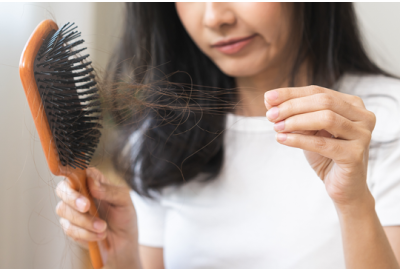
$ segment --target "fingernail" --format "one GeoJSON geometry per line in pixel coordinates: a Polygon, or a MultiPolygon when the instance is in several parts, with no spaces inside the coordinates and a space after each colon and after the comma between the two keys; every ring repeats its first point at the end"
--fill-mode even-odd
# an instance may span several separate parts
{"type": "Polygon", "coordinates": [[[98,220],[94,222],[93,225],[94,229],[98,231],[102,231],[105,230],[106,226],[106,223],[104,221],[98,220]]]}
{"type": "Polygon", "coordinates": [[[269,105],[264,97],[264,103],[266,108],[268,108],[268,104],[269,105]]]}
{"type": "Polygon", "coordinates": [[[277,131],[281,131],[285,129],[285,121],[281,121],[279,122],[274,124],[274,129],[277,131]]]}
{"type": "Polygon", "coordinates": [[[81,198],[77,198],[75,202],[78,209],[82,211],[84,211],[87,204],[85,199],[81,198]]]}
{"type": "Polygon", "coordinates": [[[265,97],[269,100],[276,100],[278,97],[278,92],[275,90],[270,90],[272,91],[268,91],[265,96],[267,96],[265,97]]]}
{"type": "Polygon", "coordinates": [[[279,115],[279,109],[278,107],[274,107],[269,110],[268,111],[266,115],[269,120],[271,120],[276,119],[279,115]]]}
{"type": "Polygon", "coordinates": [[[60,223],[64,230],[67,230],[70,224],[71,223],[67,220],[63,218],[60,218],[60,223]]]}
{"type": "Polygon", "coordinates": [[[287,138],[287,134],[283,133],[277,133],[276,135],[276,139],[280,142],[284,142],[287,138]]]}

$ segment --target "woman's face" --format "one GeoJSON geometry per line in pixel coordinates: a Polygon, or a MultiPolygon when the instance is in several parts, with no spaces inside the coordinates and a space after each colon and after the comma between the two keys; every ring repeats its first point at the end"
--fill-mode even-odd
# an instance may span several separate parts
{"type": "Polygon", "coordinates": [[[226,74],[233,77],[250,77],[272,69],[279,69],[289,61],[289,35],[291,27],[290,10],[281,3],[188,3],[178,2],[176,6],[177,12],[183,25],[188,33],[200,49],[226,74]]]}

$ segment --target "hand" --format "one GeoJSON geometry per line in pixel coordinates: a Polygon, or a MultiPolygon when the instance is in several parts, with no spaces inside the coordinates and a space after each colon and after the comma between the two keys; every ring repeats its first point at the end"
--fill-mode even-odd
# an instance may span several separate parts
{"type": "Polygon", "coordinates": [[[129,194],[129,187],[113,185],[96,168],[89,168],[87,171],[87,178],[89,191],[97,201],[100,218],[94,218],[88,214],[90,204],[89,200],[79,193],[71,188],[67,181],[61,181],[56,188],[56,193],[61,200],[56,207],[56,212],[60,217],[60,222],[66,235],[70,237],[82,246],[87,247],[88,241],[99,241],[100,248],[105,268],[136,268],[140,266],[140,261],[138,255],[138,236],[136,214],[134,207],[129,194]],[[104,243],[103,239],[106,239],[109,245],[105,247],[104,243]]]}
{"type": "Polygon", "coordinates": [[[268,91],[265,95],[265,104],[268,110],[267,117],[270,121],[275,123],[274,128],[278,133],[276,137],[278,142],[284,145],[303,149],[308,162],[324,183],[328,194],[337,206],[344,206],[363,201],[367,198],[372,197],[367,187],[366,180],[369,151],[369,146],[376,119],[374,114],[366,109],[361,98],[316,86],[309,86],[297,88],[284,88],[268,91]]]}

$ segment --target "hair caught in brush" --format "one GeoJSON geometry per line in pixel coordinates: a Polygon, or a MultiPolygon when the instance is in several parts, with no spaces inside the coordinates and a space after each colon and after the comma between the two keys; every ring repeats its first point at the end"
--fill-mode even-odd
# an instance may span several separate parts
{"type": "MultiPolygon", "coordinates": [[[[168,186],[178,186],[192,180],[201,173],[205,175],[204,181],[209,181],[217,177],[223,163],[223,138],[222,133],[225,128],[226,113],[233,111],[239,104],[234,79],[222,73],[216,65],[198,49],[185,30],[176,12],[174,3],[127,3],[125,19],[121,42],[117,48],[108,69],[102,94],[104,107],[120,130],[119,142],[115,146],[113,162],[116,169],[133,189],[143,196],[152,197],[152,191],[157,192],[168,186]]],[[[294,13],[293,24],[294,30],[299,36],[299,44],[294,44],[297,55],[291,71],[291,83],[295,85],[296,74],[303,61],[309,61],[311,68],[311,83],[330,88],[344,73],[373,74],[387,74],[375,65],[368,57],[362,44],[352,3],[286,3],[293,6],[294,13]]]]}

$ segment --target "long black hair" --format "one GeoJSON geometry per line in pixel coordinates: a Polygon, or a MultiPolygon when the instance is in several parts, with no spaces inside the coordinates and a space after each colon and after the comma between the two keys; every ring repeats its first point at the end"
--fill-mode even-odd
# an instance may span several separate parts
{"type": "MultiPolygon", "coordinates": [[[[223,139],[222,132],[225,127],[226,113],[232,112],[238,101],[233,78],[226,75],[205,55],[199,49],[186,32],[177,14],[174,3],[127,3],[124,29],[121,43],[116,49],[108,70],[114,86],[108,88],[108,100],[112,101],[112,116],[120,128],[119,143],[115,144],[114,165],[134,191],[145,196],[152,197],[151,191],[161,191],[164,187],[183,184],[194,179],[200,173],[205,174],[201,181],[210,181],[217,176],[223,163],[223,139]]],[[[295,59],[291,72],[291,84],[295,85],[296,74],[304,61],[310,61],[310,83],[330,88],[345,73],[372,74],[386,74],[370,60],[362,44],[353,5],[349,3],[293,3],[293,27],[297,34],[299,42],[295,59]]]]}

